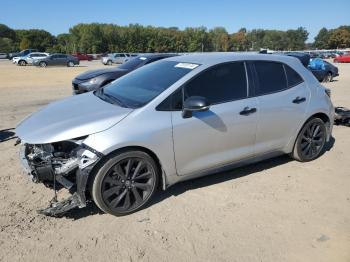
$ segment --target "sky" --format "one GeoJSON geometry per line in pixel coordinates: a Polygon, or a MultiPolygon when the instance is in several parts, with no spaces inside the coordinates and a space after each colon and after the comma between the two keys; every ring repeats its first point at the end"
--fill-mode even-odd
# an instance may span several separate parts
{"type": "Polygon", "coordinates": [[[111,23],[121,25],[127,25],[131,23],[138,23],[142,25],[147,25],[167,27],[176,27],[183,29],[187,27],[204,26],[210,29],[219,26],[225,27],[229,33],[233,33],[244,27],[248,29],[275,29],[280,30],[295,29],[300,26],[305,27],[310,33],[308,42],[312,42],[319,31],[322,27],[335,28],[341,25],[350,25],[350,0],[303,0],[284,1],[272,0],[216,0],[133,0],[64,0],[54,1],[26,0],[1,0],[0,9],[0,22],[14,29],[29,29],[34,28],[43,29],[55,35],[68,32],[69,28],[79,23],[89,23],[93,22],[104,23],[111,23]]]}

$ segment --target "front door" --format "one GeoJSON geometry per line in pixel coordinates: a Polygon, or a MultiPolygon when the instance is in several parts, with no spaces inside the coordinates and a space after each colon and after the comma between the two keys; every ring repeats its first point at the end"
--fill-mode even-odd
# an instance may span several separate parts
{"type": "Polygon", "coordinates": [[[183,87],[184,99],[193,96],[201,96],[207,98],[211,105],[209,110],[204,112],[194,112],[192,118],[183,118],[181,110],[172,112],[173,134],[174,146],[176,165],[178,175],[188,175],[225,165],[252,156],[254,152],[255,139],[257,120],[257,102],[256,98],[248,98],[248,84],[246,71],[244,62],[233,62],[218,65],[206,70],[191,80],[183,87]]]}

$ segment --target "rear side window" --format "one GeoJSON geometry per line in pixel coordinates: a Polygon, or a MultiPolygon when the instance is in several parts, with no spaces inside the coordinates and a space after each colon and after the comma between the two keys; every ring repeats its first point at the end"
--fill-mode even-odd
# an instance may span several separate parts
{"type": "Polygon", "coordinates": [[[235,100],[245,98],[247,97],[247,83],[244,62],[235,62],[233,63],[227,63],[218,65],[213,67],[202,73],[198,76],[191,80],[185,85],[184,90],[185,99],[191,96],[202,96],[208,99],[211,104],[221,103],[235,100]]]}
{"type": "Polygon", "coordinates": [[[256,95],[263,95],[267,94],[281,91],[287,89],[287,81],[285,72],[282,64],[277,62],[261,61],[254,62],[258,80],[258,84],[256,92],[256,95]]]}
{"type": "Polygon", "coordinates": [[[286,65],[284,65],[285,71],[286,71],[288,86],[289,88],[297,85],[303,82],[303,80],[299,74],[294,70],[288,66],[286,65]]]}

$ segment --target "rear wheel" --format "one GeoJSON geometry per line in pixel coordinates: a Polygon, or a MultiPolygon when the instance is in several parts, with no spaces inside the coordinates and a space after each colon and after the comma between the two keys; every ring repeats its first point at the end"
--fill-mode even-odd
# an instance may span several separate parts
{"type": "Polygon", "coordinates": [[[68,68],[69,67],[73,67],[74,66],[74,62],[70,61],[67,63],[68,68]]]}
{"type": "Polygon", "coordinates": [[[324,76],[323,82],[331,82],[333,80],[333,76],[331,72],[328,72],[325,77],[324,76]]]}
{"type": "Polygon", "coordinates": [[[140,151],[128,151],[110,157],[105,163],[97,172],[92,183],[92,196],[95,203],[102,211],[118,216],[128,214],[139,210],[147,204],[156,191],[159,178],[159,169],[153,158],[144,152],[140,151]]]}
{"type": "Polygon", "coordinates": [[[112,61],[110,60],[108,60],[107,63],[107,65],[112,65],[112,61]]]}
{"type": "Polygon", "coordinates": [[[312,118],[306,123],[300,132],[295,143],[293,152],[292,157],[297,160],[303,162],[311,161],[315,159],[320,156],[324,149],[326,141],[326,137],[327,133],[325,123],[321,119],[317,118],[312,118]]]}
{"type": "Polygon", "coordinates": [[[46,67],[47,65],[47,63],[43,61],[39,63],[39,66],[42,67],[46,67]]]}

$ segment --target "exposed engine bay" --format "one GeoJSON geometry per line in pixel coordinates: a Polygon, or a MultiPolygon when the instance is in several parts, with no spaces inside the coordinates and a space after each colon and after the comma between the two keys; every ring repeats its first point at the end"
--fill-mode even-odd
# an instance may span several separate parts
{"type": "Polygon", "coordinates": [[[42,183],[46,186],[55,189],[55,196],[48,208],[38,211],[41,213],[52,216],[58,216],[73,208],[86,206],[86,198],[85,191],[89,174],[95,163],[101,158],[101,154],[83,144],[83,138],[64,141],[47,144],[23,144],[20,153],[21,162],[27,172],[35,183],[42,183]],[[56,191],[63,187],[66,188],[73,194],[70,198],[61,202],[57,202],[56,191]]]}

